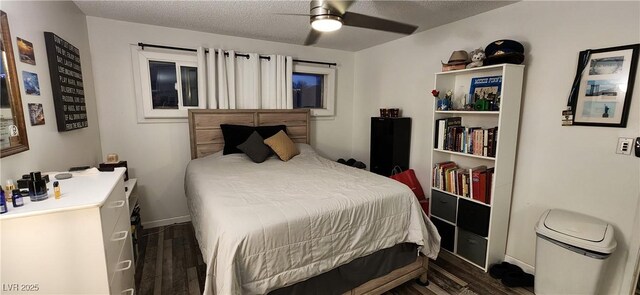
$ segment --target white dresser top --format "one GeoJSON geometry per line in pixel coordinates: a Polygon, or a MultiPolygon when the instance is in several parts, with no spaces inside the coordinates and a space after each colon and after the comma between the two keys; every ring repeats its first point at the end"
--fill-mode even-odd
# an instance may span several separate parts
{"type": "Polygon", "coordinates": [[[24,202],[24,206],[14,208],[12,202],[7,202],[8,212],[0,215],[0,220],[52,213],[63,211],[81,209],[100,206],[104,203],[109,195],[125,172],[125,168],[115,168],[114,172],[97,172],[85,171],[78,173],[74,173],[72,178],[63,180],[56,180],[53,176],[59,173],[48,173],[50,176],[50,181],[47,185],[49,198],[45,200],[36,202],[31,202],[29,197],[23,197],[24,202]],[[53,181],[58,181],[61,191],[61,199],[55,199],[53,191],[53,181]]]}

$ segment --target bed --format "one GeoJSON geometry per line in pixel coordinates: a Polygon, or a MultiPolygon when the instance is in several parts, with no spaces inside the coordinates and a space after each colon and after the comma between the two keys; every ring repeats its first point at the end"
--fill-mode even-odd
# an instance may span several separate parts
{"type": "Polygon", "coordinates": [[[189,110],[189,123],[192,161],[188,165],[185,176],[185,190],[196,236],[208,269],[204,294],[305,294],[312,290],[318,294],[380,294],[418,276],[425,283],[428,259],[438,256],[440,238],[435,228],[424,214],[409,188],[390,179],[328,160],[318,155],[309,145],[309,110],[189,110]],[[253,163],[243,154],[221,155],[224,144],[220,123],[255,126],[286,125],[289,137],[300,146],[301,154],[286,162],[273,157],[260,164],[253,163]]]}

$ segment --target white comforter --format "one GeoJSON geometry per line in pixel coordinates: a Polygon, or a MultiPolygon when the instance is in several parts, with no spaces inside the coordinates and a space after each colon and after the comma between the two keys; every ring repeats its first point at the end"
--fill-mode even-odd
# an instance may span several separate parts
{"type": "Polygon", "coordinates": [[[185,187],[195,232],[208,269],[204,294],[262,294],[318,275],[358,258],[403,242],[410,242],[423,246],[420,251],[431,258],[435,258],[439,250],[440,237],[432,223],[427,219],[409,188],[393,180],[331,161],[317,155],[309,145],[300,145],[302,153],[285,163],[273,157],[260,164],[253,163],[243,154],[223,155],[219,153],[189,162],[186,172],[185,187]]]}

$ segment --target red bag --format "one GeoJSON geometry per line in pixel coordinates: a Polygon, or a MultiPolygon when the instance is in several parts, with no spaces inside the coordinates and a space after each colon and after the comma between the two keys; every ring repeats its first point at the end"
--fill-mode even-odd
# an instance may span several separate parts
{"type": "Polygon", "coordinates": [[[423,199],[425,200],[420,200],[419,202],[423,210],[427,216],[430,216],[429,209],[429,200],[427,199],[423,199]]]}
{"type": "Polygon", "coordinates": [[[425,199],[425,194],[417,178],[413,169],[409,169],[403,172],[400,167],[396,166],[392,172],[391,178],[404,184],[408,186],[413,192],[418,200],[422,200],[425,199]]]}

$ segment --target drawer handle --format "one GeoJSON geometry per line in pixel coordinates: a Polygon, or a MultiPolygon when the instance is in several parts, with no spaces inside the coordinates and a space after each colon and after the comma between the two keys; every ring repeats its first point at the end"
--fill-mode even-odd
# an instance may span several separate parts
{"type": "Polygon", "coordinates": [[[126,231],[123,231],[117,232],[112,235],[112,237],[111,241],[115,242],[116,241],[125,240],[129,233],[129,231],[124,230],[126,231]],[[121,235],[121,237],[116,237],[119,235],[121,235]]]}
{"type": "Polygon", "coordinates": [[[124,271],[130,269],[132,265],[132,261],[131,260],[127,260],[118,263],[118,266],[115,271],[117,272],[120,271],[124,271]],[[119,266],[123,264],[126,264],[126,267],[121,267],[119,266]]]}
{"type": "Polygon", "coordinates": [[[476,240],[471,239],[467,239],[467,240],[470,244],[474,244],[474,245],[478,243],[476,240]]]}
{"type": "Polygon", "coordinates": [[[445,200],[439,200],[440,203],[445,204],[449,202],[445,200]]]}
{"type": "Polygon", "coordinates": [[[112,205],[108,206],[111,208],[118,208],[122,207],[126,204],[124,200],[118,200],[120,201],[116,201],[110,204],[112,205]]]}
{"type": "Polygon", "coordinates": [[[128,288],[130,289],[123,290],[121,293],[121,294],[134,295],[135,292],[133,288],[128,288]]]}

